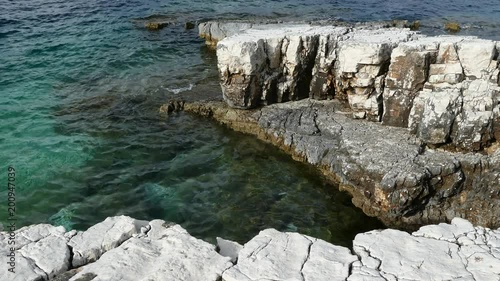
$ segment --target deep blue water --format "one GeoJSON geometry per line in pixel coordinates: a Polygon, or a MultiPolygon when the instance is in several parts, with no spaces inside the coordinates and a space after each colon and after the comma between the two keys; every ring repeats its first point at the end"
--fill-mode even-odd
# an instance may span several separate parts
{"type": "MultiPolygon", "coordinates": [[[[160,218],[180,223],[196,236],[209,240],[219,236],[244,242],[261,229],[268,227],[305,233],[344,245],[358,232],[381,227],[378,222],[365,216],[351,205],[349,197],[324,182],[319,174],[271,147],[245,135],[232,132],[207,120],[183,113],[165,117],[158,114],[158,107],[169,98],[184,95],[178,89],[193,87],[191,94],[219,93],[214,57],[197,37],[197,30],[184,30],[184,22],[206,19],[275,18],[286,20],[340,19],[347,21],[369,21],[399,19],[421,20],[423,33],[441,34],[444,21],[455,20],[466,28],[461,32],[499,40],[500,7],[496,1],[270,1],[256,0],[234,1],[157,1],[131,0],[107,1],[89,0],[57,1],[35,0],[0,0],[0,163],[2,187],[6,185],[8,165],[16,168],[18,226],[43,222],[63,225],[69,228],[84,229],[110,215],[125,214],[142,219],[160,218]],[[176,24],[153,33],[143,28],[140,19],[152,15],[160,15],[176,24]]],[[[6,188],[0,190],[0,220],[6,221],[6,188]]]]}

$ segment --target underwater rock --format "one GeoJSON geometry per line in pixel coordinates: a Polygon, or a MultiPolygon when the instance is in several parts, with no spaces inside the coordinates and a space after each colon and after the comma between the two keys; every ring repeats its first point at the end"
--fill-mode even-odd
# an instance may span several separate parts
{"type": "Polygon", "coordinates": [[[456,33],[460,31],[461,29],[459,23],[455,22],[449,22],[444,24],[444,29],[450,33],[456,33]]]}
{"type": "MultiPolygon", "coordinates": [[[[384,126],[379,123],[356,120],[348,117],[349,113],[338,100],[320,101],[306,99],[300,101],[275,104],[252,110],[233,109],[222,102],[198,102],[185,104],[185,110],[209,117],[235,130],[254,135],[260,139],[273,144],[290,154],[296,159],[316,166],[327,176],[338,183],[353,196],[353,203],[369,215],[378,217],[387,225],[412,229],[424,224],[450,220],[454,217],[463,217],[477,224],[492,227],[500,227],[500,193],[498,189],[500,174],[500,150],[494,150],[488,155],[472,153],[450,152],[429,148],[417,137],[404,128],[384,126]]],[[[421,138],[443,138],[451,134],[449,129],[452,116],[447,117],[445,108],[458,105],[458,92],[451,92],[438,95],[423,104],[423,118],[429,118],[429,124],[434,125],[433,134],[425,135],[426,129],[422,128],[421,138]],[[442,123],[431,123],[433,116],[444,115],[439,119],[442,123]]]]}
{"type": "Polygon", "coordinates": [[[188,21],[189,22],[185,22],[184,27],[186,30],[190,30],[195,28],[195,23],[188,21]]]}
{"type": "Polygon", "coordinates": [[[183,100],[173,99],[175,100],[171,100],[166,104],[162,105],[159,110],[160,113],[169,113],[181,111],[185,108],[184,107],[185,101],[183,100]]]}

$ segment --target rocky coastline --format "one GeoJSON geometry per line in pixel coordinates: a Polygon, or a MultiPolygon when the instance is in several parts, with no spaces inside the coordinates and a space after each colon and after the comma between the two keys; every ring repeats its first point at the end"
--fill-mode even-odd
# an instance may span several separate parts
{"type": "Polygon", "coordinates": [[[490,280],[495,281],[500,278],[500,229],[494,230],[474,226],[468,221],[456,217],[450,224],[428,225],[412,233],[389,229],[358,234],[354,240],[352,249],[330,244],[322,240],[297,233],[282,232],[272,229],[264,230],[243,245],[217,237],[217,246],[193,237],[179,225],[159,220],[143,221],[124,216],[108,218],[85,231],[67,231],[63,228],[45,224],[31,225],[12,232],[0,232],[0,262],[4,265],[13,266],[15,273],[4,270],[0,271],[0,280],[25,281],[45,280],[72,281],[149,280],[234,281],[271,280],[296,280],[300,281],[347,280],[351,281],[372,280],[490,280]],[[9,246],[8,241],[16,241],[15,245],[9,246]]]}
{"type": "Polygon", "coordinates": [[[319,26],[300,24],[277,24],[255,25],[235,23],[207,22],[199,26],[200,36],[206,39],[208,44],[217,44],[217,59],[224,102],[194,102],[185,104],[185,110],[210,117],[236,130],[254,135],[283,149],[297,159],[314,165],[353,196],[353,203],[369,215],[378,217],[388,226],[412,230],[429,223],[450,222],[453,217],[465,218],[475,224],[493,228],[500,227],[500,153],[498,149],[500,136],[500,70],[499,61],[500,43],[474,37],[444,36],[428,37],[405,28],[385,28],[369,26],[319,26]]]}
{"type": "Polygon", "coordinates": [[[298,233],[265,229],[243,245],[221,238],[214,245],[193,237],[179,225],[161,220],[143,221],[124,216],[110,217],[85,231],[67,231],[63,228],[45,224],[32,225],[13,231],[0,231],[0,262],[7,266],[0,273],[0,280],[73,280],[204,280],[225,281],[292,280],[306,281],[319,280],[464,280],[500,280],[500,126],[500,43],[476,38],[451,36],[427,37],[405,28],[292,24],[267,24],[206,22],[199,25],[200,35],[217,50],[218,67],[224,101],[171,101],[160,110],[167,114],[182,110],[211,118],[237,131],[251,134],[284,150],[297,160],[312,164],[353,196],[353,203],[369,215],[378,217],[389,227],[411,230],[411,233],[394,229],[378,230],[357,234],[350,249],[298,233]]]}

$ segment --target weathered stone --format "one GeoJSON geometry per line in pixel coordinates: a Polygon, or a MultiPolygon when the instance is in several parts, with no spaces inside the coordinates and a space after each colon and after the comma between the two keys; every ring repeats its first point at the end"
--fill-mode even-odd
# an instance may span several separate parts
{"type": "Polygon", "coordinates": [[[442,83],[457,84],[463,80],[463,70],[460,62],[449,64],[433,64],[430,66],[429,77],[429,83],[442,83]]]}
{"type": "Polygon", "coordinates": [[[460,113],[462,102],[462,97],[460,89],[445,89],[442,91],[428,91],[426,90],[419,92],[419,97],[414,102],[414,109],[410,115],[409,127],[416,130],[417,136],[422,140],[431,144],[437,144],[446,143],[449,139],[451,132],[451,128],[456,116],[460,113]]]}
{"type": "MultiPolygon", "coordinates": [[[[468,220],[453,218],[450,224],[428,225],[411,234],[393,229],[371,231],[357,235],[353,242],[354,256],[348,248],[332,245],[325,241],[297,233],[281,232],[271,229],[263,230],[243,246],[231,241],[218,239],[220,249],[236,248],[238,259],[231,263],[230,258],[219,255],[215,246],[193,237],[177,224],[154,220],[141,227],[141,231],[118,246],[104,253],[95,262],[70,270],[68,253],[71,249],[66,245],[68,234],[64,229],[46,225],[36,225],[23,228],[15,232],[25,243],[16,254],[16,274],[6,271],[0,272],[1,280],[55,280],[59,281],[110,280],[211,280],[215,281],[294,280],[310,281],[339,280],[357,281],[362,280],[477,280],[496,281],[500,275],[500,229],[494,230],[482,227],[474,227],[468,220]]],[[[0,231],[0,258],[6,258],[9,233],[0,231]]],[[[135,221],[127,216],[106,219],[117,223],[135,221]]],[[[432,169],[434,174],[446,172],[447,168],[432,169]]],[[[324,132],[338,132],[333,126],[324,132]]],[[[128,236],[127,229],[122,228],[122,234],[128,236]]],[[[120,228],[112,228],[108,231],[117,232],[120,228]]],[[[87,235],[84,239],[97,239],[87,235]]]]}
{"type": "Polygon", "coordinates": [[[338,36],[320,35],[318,48],[312,75],[312,79],[310,89],[310,97],[316,99],[329,99],[333,98],[335,93],[334,84],[335,80],[334,65],[337,57],[336,52],[338,36]]]}
{"type": "Polygon", "coordinates": [[[383,97],[384,104],[382,121],[384,125],[403,127],[407,127],[409,114],[415,97],[422,88],[427,79],[430,65],[435,60],[438,47],[438,43],[428,38],[423,38],[418,40],[402,43],[398,47],[394,49],[391,55],[391,61],[385,83],[386,86],[383,97]]]}
{"type": "Polygon", "coordinates": [[[318,239],[296,233],[285,233],[279,232],[273,229],[268,229],[261,232],[251,240],[245,244],[239,255],[237,264],[224,272],[222,278],[226,281],[276,280],[345,280],[349,274],[349,265],[358,258],[351,254],[347,248],[335,246],[318,239]]]}
{"type": "Polygon", "coordinates": [[[52,277],[67,270],[69,266],[70,251],[66,244],[67,240],[64,236],[65,231],[63,227],[57,227],[45,224],[40,224],[21,228],[12,235],[7,232],[0,232],[0,261],[3,265],[0,275],[0,280],[17,280],[21,281],[40,280],[47,280],[52,277]],[[12,252],[14,255],[14,264],[10,264],[12,252]],[[8,268],[13,268],[15,273],[8,271],[8,268]],[[11,244],[13,240],[16,244],[11,244]],[[14,251],[10,251],[12,247],[14,251]],[[13,239],[8,238],[13,237],[13,239]]]}
{"type": "Polygon", "coordinates": [[[119,217],[110,217],[100,223],[95,225],[83,232],[79,232],[69,241],[68,245],[72,247],[73,255],[72,266],[77,267],[97,260],[104,253],[120,245],[120,244],[134,235],[140,233],[141,227],[149,224],[145,221],[141,221],[130,218],[130,217],[121,216],[119,217]]]}
{"type": "Polygon", "coordinates": [[[479,150],[488,144],[494,138],[493,134],[494,114],[493,110],[495,97],[500,93],[500,88],[495,84],[482,80],[475,80],[464,84],[462,112],[457,117],[455,121],[452,137],[455,144],[463,148],[471,148],[475,150],[479,150]]]}
{"type": "Polygon", "coordinates": [[[235,35],[244,30],[251,28],[255,24],[247,22],[227,22],[211,21],[199,23],[198,28],[200,37],[205,39],[207,45],[212,46],[216,46],[217,42],[229,36],[235,35]]]}
{"type": "Polygon", "coordinates": [[[217,241],[218,253],[223,256],[231,258],[231,262],[235,263],[238,259],[238,255],[243,246],[236,242],[231,241],[223,239],[224,238],[217,237],[216,240],[217,241]]]}
{"type": "Polygon", "coordinates": [[[458,246],[446,242],[414,237],[409,234],[403,232],[391,230],[386,230],[382,231],[375,231],[357,235],[354,241],[353,249],[361,258],[361,266],[355,266],[353,269],[353,275],[347,280],[363,280],[366,275],[362,273],[371,269],[375,276],[378,275],[386,280],[451,280],[458,277],[469,275],[458,256],[458,246]],[[456,256],[455,260],[452,255],[456,256]]]}
{"type": "Polygon", "coordinates": [[[27,259],[34,262],[38,268],[44,271],[46,275],[49,279],[69,269],[70,265],[70,251],[67,245],[66,239],[62,236],[49,236],[34,243],[30,243],[19,250],[20,254],[27,259]]]}
{"type": "Polygon", "coordinates": [[[457,43],[457,50],[460,61],[463,67],[465,76],[472,79],[477,79],[481,78],[485,79],[489,79],[490,74],[497,68],[497,61],[493,60],[496,55],[496,45],[494,41],[481,39],[471,39],[469,40],[465,40],[457,43]]]}
{"type": "Polygon", "coordinates": [[[414,35],[411,31],[403,29],[390,29],[370,30],[360,29],[349,33],[343,36],[339,41],[337,49],[337,60],[335,63],[335,73],[336,81],[335,85],[336,97],[341,98],[347,98],[356,118],[367,118],[371,120],[379,121],[383,112],[382,105],[383,80],[384,80],[388,70],[392,51],[398,44],[410,40],[414,35]]]}
{"type": "MultiPolygon", "coordinates": [[[[409,227],[445,220],[458,216],[489,226],[497,226],[500,213],[495,209],[500,207],[500,195],[498,191],[500,171],[497,154],[487,155],[452,153],[425,148],[419,139],[404,129],[367,122],[352,120],[346,116],[338,101],[325,101],[303,100],[302,101],[270,105],[257,110],[248,111],[233,109],[218,103],[206,103],[188,104],[186,110],[200,113],[210,116],[234,129],[255,135],[264,140],[275,144],[293,155],[297,159],[316,165],[327,175],[339,181],[342,187],[353,195],[353,202],[368,214],[378,216],[385,224],[409,227]]],[[[437,131],[441,134],[451,131],[451,123],[436,123],[428,131],[437,131]]],[[[418,95],[415,104],[423,107],[416,116],[422,119],[427,100],[435,100],[418,95]],[[421,104],[418,98],[423,98],[421,104]]],[[[427,105],[431,115],[448,111],[427,105]]],[[[451,89],[448,95],[441,93],[443,97],[457,96],[461,89],[451,89]]],[[[416,128],[425,131],[421,121],[414,118],[416,128]]],[[[428,90],[420,93],[432,95],[437,94],[428,90]]]]}
{"type": "MultiPolygon", "coordinates": [[[[87,275],[93,276],[93,281],[106,280],[183,280],[204,281],[209,280],[213,281],[220,280],[223,271],[232,266],[229,257],[220,256],[215,250],[215,246],[191,236],[180,225],[168,224],[161,220],[152,220],[149,225],[149,232],[129,239],[119,246],[106,252],[95,262],[84,266],[80,272],[70,279],[75,281],[87,275]]],[[[124,230],[123,235],[129,235],[124,230]]]]}

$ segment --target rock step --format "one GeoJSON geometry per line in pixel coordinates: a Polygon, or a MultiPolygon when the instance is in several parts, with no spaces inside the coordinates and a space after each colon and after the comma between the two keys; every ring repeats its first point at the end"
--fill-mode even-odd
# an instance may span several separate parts
{"type": "Polygon", "coordinates": [[[200,24],[200,34],[206,34],[208,26],[217,42],[218,65],[224,99],[231,107],[247,109],[263,105],[307,98],[344,100],[349,106],[354,118],[380,121],[385,125],[408,128],[425,143],[439,145],[448,143],[465,150],[481,150],[500,138],[500,82],[499,59],[500,43],[473,37],[445,36],[427,37],[404,28],[381,28],[334,26],[315,26],[304,24],[279,24],[253,25],[249,23],[211,23],[200,24]]]}
{"type": "MultiPolygon", "coordinates": [[[[333,245],[322,240],[297,233],[281,232],[274,229],[263,230],[243,246],[231,241],[220,239],[219,248],[229,252],[227,257],[218,253],[215,246],[191,236],[179,225],[156,220],[150,222],[135,220],[129,217],[122,216],[109,218],[84,232],[65,232],[63,228],[44,224],[28,226],[14,232],[16,244],[14,253],[16,258],[15,273],[9,272],[6,267],[0,273],[0,280],[20,280],[24,281],[45,280],[92,280],[96,281],[131,280],[247,281],[260,280],[286,280],[309,281],[344,280],[356,281],[361,280],[498,280],[500,276],[500,229],[494,230],[474,226],[468,221],[456,218],[449,224],[429,225],[412,234],[392,229],[371,231],[357,235],[353,243],[353,252],[347,248],[333,245]],[[75,247],[80,247],[82,262],[73,270],[68,251],[74,251],[75,247]],[[238,256],[235,261],[231,263],[232,255],[238,256]],[[96,249],[86,251],[81,249],[96,249]]],[[[10,233],[0,231],[0,262],[8,264],[7,250],[10,233]]]]}

